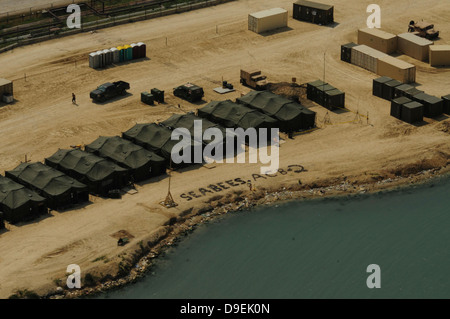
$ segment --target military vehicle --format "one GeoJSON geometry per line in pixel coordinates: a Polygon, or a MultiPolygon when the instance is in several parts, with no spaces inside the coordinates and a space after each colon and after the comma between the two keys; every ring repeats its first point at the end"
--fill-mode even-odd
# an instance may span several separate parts
{"type": "Polygon", "coordinates": [[[250,87],[257,90],[265,90],[267,87],[268,81],[267,83],[266,76],[265,76],[261,74],[261,71],[257,70],[248,71],[246,70],[241,69],[240,72],[240,83],[242,84],[250,87]]]}
{"type": "Polygon", "coordinates": [[[90,97],[96,102],[103,102],[116,96],[120,95],[124,95],[126,94],[126,90],[130,89],[130,87],[129,83],[122,81],[119,81],[111,83],[109,82],[103,84],[99,86],[94,90],[90,92],[90,97]]]}
{"type": "Polygon", "coordinates": [[[418,22],[410,21],[408,32],[418,32],[418,36],[426,38],[430,40],[435,39],[439,37],[439,31],[434,30],[434,24],[433,24],[423,21],[418,22]]]}
{"type": "Polygon", "coordinates": [[[204,94],[203,88],[200,87],[194,84],[188,83],[185,84],[174,88],[173,93],[176,96],[186,100],[190,102],[195,102],[200,100],[203,98],[204,94]]]}

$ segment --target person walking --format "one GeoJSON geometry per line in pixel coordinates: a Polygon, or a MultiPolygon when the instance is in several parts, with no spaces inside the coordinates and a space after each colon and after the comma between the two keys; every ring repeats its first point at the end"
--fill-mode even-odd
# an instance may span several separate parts
{"type": "Polygon", "coordinates": [[[76,105],[76,97],[74,93],[72,93],[72,103],[76,105]]]}

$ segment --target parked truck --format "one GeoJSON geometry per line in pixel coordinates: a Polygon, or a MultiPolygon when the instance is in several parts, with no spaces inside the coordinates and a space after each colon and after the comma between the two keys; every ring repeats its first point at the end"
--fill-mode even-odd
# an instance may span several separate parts
{"type": "Polygon", "coordinates": [[[268,81],[267,83],[266,76],[262,75],[260,70],[252,70],[250,71],[242,69],[240,71],[240,83],[242,84],[250,87],[257,90],[265,90],[267,87],[268,81]]]}
{"type": "Polygon", "coordinates": [[[186,100],[190,102],[194,102],[199,101],[203,98],[204,94],[204,92],[203,88],[191,83],[187,83],[185,84],[174,88],[173,93],[176,96],[186,100]]]}
{"type": "Polygon", "coordinates": [[[116,96],[120,95],[124,95],[126,94],[126,90],[130,89],[130,87],[129,83],[122,81],[119,81],[111,83],[109,82],[103,84],[99,86],[94,90],[90,92],[90,97],[96,102],[103,102],[116,96]]]}

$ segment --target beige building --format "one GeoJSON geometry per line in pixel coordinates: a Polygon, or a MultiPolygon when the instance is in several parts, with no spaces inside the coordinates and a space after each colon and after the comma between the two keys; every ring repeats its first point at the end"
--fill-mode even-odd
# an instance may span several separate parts
{"type": "MultiPolygon", "coordinates": [[[[12,81],[0,78],[0,103],[1,101],[10,103],[12,101],[8,100],[4,100],[8,98],[4,97],[4,94],[13,95],[13,85],[12,81]]],[[[9,98],[11,98],[10,96],[9,98]]]]}
{"type": "Polygon", "coordinates": [[[430,45],[429,48],[429,61],[431,66],[449,66],[450,64],[450,45],[430,45]]]}
{"type": "Polygon", "coordinates": [[[252,31],[257,33],[261,33],[284,27],[287,27],[288,17],[288,11],[284,9],[280,8],[273,8],[271,9],[262,11],[250,14],[249,13],[248,20],[248,29],[252,31]]]}
{"type": "Polygon", "coordinates": [[[384,56],[386,57],[379,58],[377,68],[377,74],[381,76],[387,76],[402,82],[405,83],[410,83],[415,82],[416,76],[416,66],[391,56],[384,56]]]}
{"type": "Polygon", "coordinates": [[[358,30],[358,44],[365,45],[387,54],[393,53],[397,51],[397,36],[393,34],[386,32],[376,28],[366,28],[358,30]]]}
{"type": "Polygon", "coordinates": [[[404,33],[398,35],[398,51],[409,56],[421,61],[427,61],[429,56],[429,46],[434,44],[433,42],[426,39],[418,36],[412,33],[404,33]]]}

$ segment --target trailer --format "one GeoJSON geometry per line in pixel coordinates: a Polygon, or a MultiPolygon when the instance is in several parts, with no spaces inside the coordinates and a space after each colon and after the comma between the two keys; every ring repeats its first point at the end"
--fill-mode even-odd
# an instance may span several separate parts
{"type": "Polygon", "coordinates": [[[305,0],[299,0],[293,4],[293,18],[297,20],[309,22],[321,25],[326,25],[334,23],[334,6],[305,0]]]}

